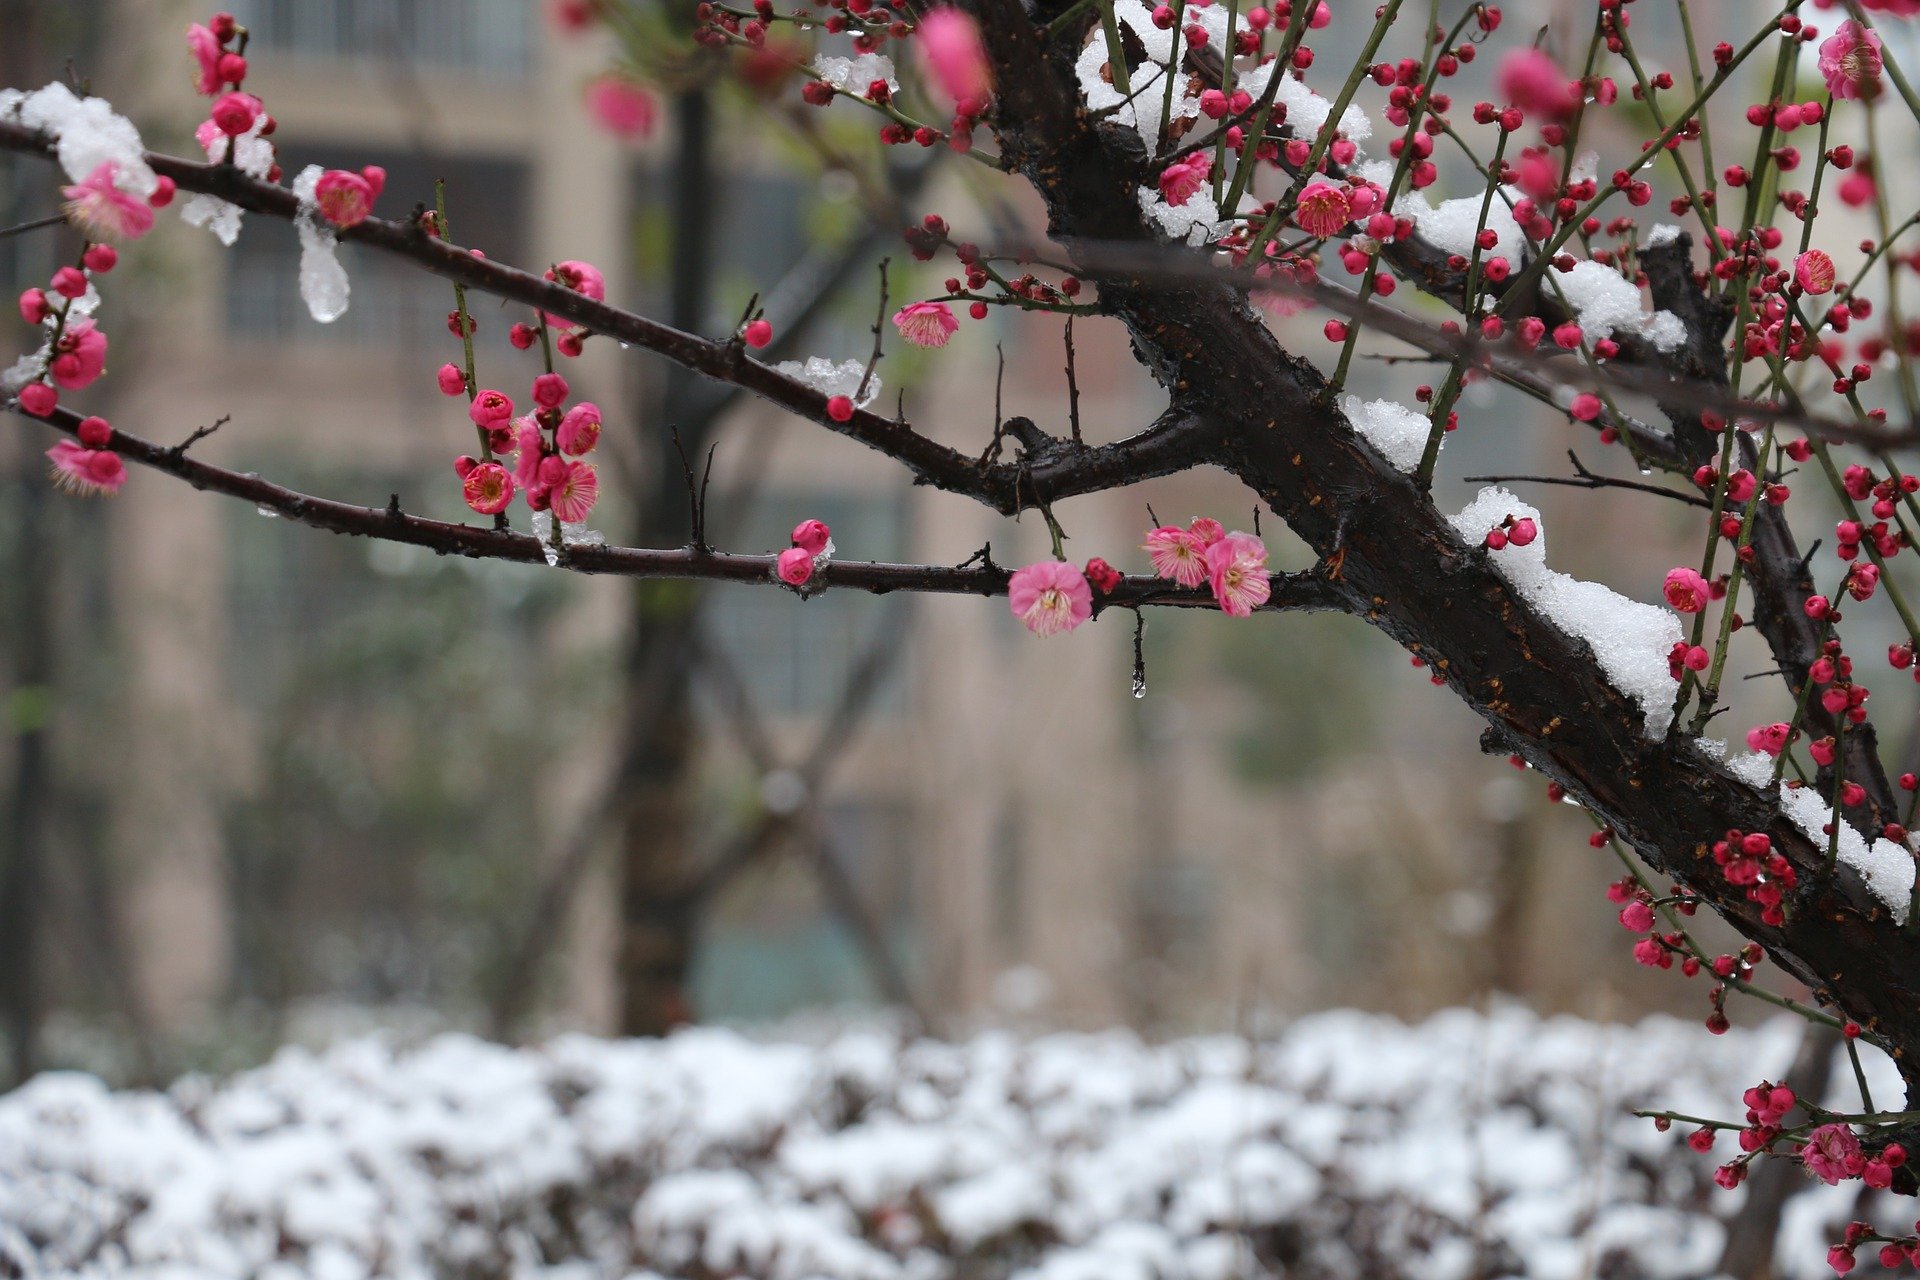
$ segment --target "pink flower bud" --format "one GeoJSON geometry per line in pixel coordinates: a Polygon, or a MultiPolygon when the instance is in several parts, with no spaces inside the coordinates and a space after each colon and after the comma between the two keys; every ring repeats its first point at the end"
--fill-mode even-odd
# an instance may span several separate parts
{"type": "Polygon", "coordinates": [[[57,406],[58,394],[54,387],[44,382],[34,382],[20,389],[17,397],[20,408],[30,415],[44,417],[52,413],[57,406]]]}
{"type": "Polygon", "coordinates": [[[247,133],[253,126],[260,113],[261,107],[259,100],[248,94],[230,91],[215,102],[209,117],[220,133],[233,137],[247,133]]]}
{"type": "Polygon", "coordinates": [[[794,528],[791,539],[795,547],[802,549],[810,556],[818,555],[826,550],[830,537],[830,528],[823,522],[816,519],[809,519],[802,522],[794,528]]]}
{"type": "Polygon", "coordinates": [[[796,546],[781,552],[777,559],[777,573],[780,580],[794,586],[803,585],[811,577],[813,568],[813,554],[802,547],[796,546]]]}
{"type": "Polygon", "coordinates": [[[563,376],[556,373],[544,373],[535,377],[532,387],[532,398],[538,406],[549,409],[556,408],[566,400],[569,390],[568,384],[563,376]]]}
{"type": "Polygon", "coordinates": [[[1698,613],[1705,610],[1711,598],[1710,586],[1696,570],[1683,566],[1672,569],[1666,577],[1663,590],[1668,603],[1678,612],[1686,614],[1698,613]]]}
{"type": "Polygon", "coordinates": [[[456,365],[450,362],[442,365],[437,374],[437,383],[443,394],[450,396],[463,394],[466,388],[464,372],[456,365]]]}
{"type": "Polygon", "coordinates": [[[556,443],[562,452],[571,456],[579,456],[591,452],[596,446],[602,430],[602,414],[595,403],[584,401],[576,405],[565,414],[556,430],[556,443]]]}
{"type": "Polygon", "coordinates": [[[757,319],[748,323],[743,330],[743,337],[748,346],[758,349],[766,347],[772,341],[773,329],[771,323],[764,319],[757,319]]]}
{"type": "Polygon", "coordinates": [[[514,404],[510,397],[497,390],[483,389],[477,393],[469,409],[470,419],[477,425],[484,427],[503,421],[513,415],[514,404]]]}

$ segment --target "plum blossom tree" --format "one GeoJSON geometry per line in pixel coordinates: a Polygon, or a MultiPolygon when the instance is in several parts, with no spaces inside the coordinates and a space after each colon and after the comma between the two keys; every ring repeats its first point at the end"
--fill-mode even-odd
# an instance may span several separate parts
{"type": "MultiPolygon", "coordinates": [[[[136,464],[321,529],[587,573],[722,580],[790,590],[921,591],[1000,597],[1037,637],[1057,637],[1114,610],[1337,611],[1384,630],[1486,721],[1483,747],[1544,775],[1546,797],[1582,805],[1623,874],[1610,892],[1639,960],[1707,983],[1711,1032],[1727,1029],[1729,996],[1761,999],[1890,1054],[1920,1108],[1920,895],[1910,830],[1920,779],[1884,765],[1853,619],[1886,609],[1898,621],[1886,679],[1920,672],[1909,562],[1920,482],[1898,459],[1920,442],[1919,331],[1900,303],[1920,212],[1892,208],[1877,119],[1920,116],[1920,98],[1877,25],[1915,17],[1908,0],[1791,0],[1749,11],[1746,30],[1706,32],[1680,0],[1684,70],[1655,69],[1626,0],[1586,5],[1591,27],[1566,42],[1529,42],[1530,24],[1476,2],[1443,27],[1437,5],[1333,6],[1321,0],[961,0],[939,5],[704,0],[685,23],[615,0],[570,0],[557,21],[611,26],[632,58],[589,90],[589,106],[617,133],[645,130],[656,109],[636,70],[723,68],[819,108],[872,114],[881,146],[937,149],[1039,195],[1052,247],[975,244],[934,213],[904,232],[916,259],[954,263],[943,289],[890,313],[900,339],[935,349],[996,306],[1121,327],[1168,400],[1155,420],[1107,444],[1083,441],[1076,402],[1062,407],[1066,430],[1011,418],[976,456],[936,442],[876,408],[874,362],[764,364],[773,323],[751,308],[732,333],[702,336],[620,307],[591,263],[527,271],[460,248],[446,209],[379,212],[379,170],[279,171],[268,103],[248,90],[247,32],[226,14],[189,29],[205,160],[152,154],[105,101],[58,86],[0,94],[0,146],[64,167],[68,219],[89,238],[84,255],[18,300],[34,342],[0,384],[9,407],[60,436],[47,453],[57,477],[77,493],[113,493],[136,464]],[[108,338],[92,316],[118,256],[180,194],[182,216],[230,241],[243,213],[301,225],[303,289],[317,316],[345,303],[328,255],[343,238],[389,253],[452,285],[451,350],[420,358],[473,428],[452,470],[475,523],[355,506],[207,464],[71,406],[105,370],[108,338]],[[956,567],[838,559],[826,526],[804,518],[777,557],[685,547],[612,547],[593,529],[599,409],[572,401],[563,363],[604,339],[643,348],[896,460],[915,480],[1013,517],[1035,510],[1054,534],[1052,558],[1012,570],[984,556],[956,567]],[[1600,475],[1505,478],[1606,489],[1622,502],[1674,499],[1700,514],[1700,553],[1635,600],[1548,568],[1540,512],[1496,483],[1455,514],[1430,497],[1448,432],[1483,431],[1461,393],[1491,379],[1536,399],[1658,481],[1600,475]],[[1066,560],[1055,503],[1206,465],[1235,476],[1314,553],[1310,566],[1275,574],[1261,537],[1201,516],[1079,565],[1066,560]],[[1782,718],[1744,730],[1744,753],[1708,737],[1736,646],[1764,647],[1777,671],[1782,718]],[[1408,405],[1345,393],[1362,335],[1412,348],[1438,371],[1408,405]],[[468,298],[477,290],[523,309],[503,349],[479,333],[468,298]],[[1705,907],[1748,939],[1736,953],[1711,953],[1687,925],[1705,907]],[[1328,316],[1310,350],[1283,343],[1276,320],[1313,307],[1328,316]],[[1449,88],[1479,59],[1493,62],[1490,98],[1458,103],[1449,88]],[[1362,41],[1350,66],[1320,65],[1321,31],[1362,41]],[[1854,244],[1818,230],[1825,206],[1872,229],[1854,244]],[[1465,198],[1429,201],[1444,165],[1473,186],[1465,198]],[[1766,960],[1809,995],[1766,984],[1766,960]],[[1659,182],[1671,223],[1651,218],[1659,182]]],[[[1741,1121],[1658,1115],[1706,1150],[1723,1129],[1739,1137],[1719,1180],[1731,1188],[1765,1155],[1798,1160],[1816,1176],[1911,1192],[1920,1110],[1828,1111],[1780,1084],[1756,1083],[1741,1121]]],[[[1855,1224],[1830,1257],[1842,1272],[1869,1243],[1889,1266],[1920,1257],[1920,1239],[1855,1224]]]]}

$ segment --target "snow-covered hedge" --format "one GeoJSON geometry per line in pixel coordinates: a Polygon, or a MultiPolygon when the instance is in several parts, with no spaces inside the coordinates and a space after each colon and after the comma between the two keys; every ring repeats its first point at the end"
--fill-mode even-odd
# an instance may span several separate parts
{"type": "MultiPolygon", "coordinates": [[[[691,1030],[657,1042],[568,1037],[519,1051],[449,1034],[409,1048],[359,1038],[318,1054],[293,1050],[226,1082],[187,1078],[165,1093],[113,1092],[83,1074],[46,1074],[0,1102],[0,1276],[323,1277],[765,1277],[771,1280],[895,1280],[1019,1276],[1042,1280],[1244,1280],[1251,1277],[1690,1277],[1711,1274],[1737,1196],[1711,1190],[1712,1161],[1624,1113],[1630,1104],[1723,1114],[1747,1084],[1784,1068],[1796,1033],[1784,1025],[1712,1039],[1690,1022],[1608,1027],[1511,1011],[1447,1013],[1416,1026],[1346,1012],[1310,1017],[1269,1043],[1217,1036],[1149,1046],[1126,1034],[901,1043],[875,1031],[845,1032],[821,1044],[758,1043],[724,1030],[691,1030]]],[[[1825,1220],[1844,1221],[1850,1201],[1815,1194],[1795,1203],[1808,1274],[1819,1272],[1825,1220]]]]}

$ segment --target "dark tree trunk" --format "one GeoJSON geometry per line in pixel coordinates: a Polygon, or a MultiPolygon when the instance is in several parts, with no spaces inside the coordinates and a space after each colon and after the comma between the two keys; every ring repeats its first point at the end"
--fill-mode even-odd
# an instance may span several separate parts
{"type": "MultiPolygon", "coordinates": [[[[1230,284],[1202,282],[1149,287],[1123,278],[1102,282],[1102,299],[1129,328],[1137,356],[1199,425],[1189,429],[1188,448],[1239,476],[1317,555],[1350,609],[1421,658],[1487,722],[1486,749],[1516,755],[1561,784],[1637,850],[1658,873],[1685,882],[1780,965],[1869,1031],[1894,1057],[1916,1101],[1920,1096],[1920,931],[1895,926],[1849,867],[1837,867],[1781,812],[1774,798],[1733,778],[1676,729],[1658,742],[1645,738],[1639,708],[1605,679],[1587,645],[1541,614],[1494,570],[1484,548],[1465,545],[1413,478],[1388,466],[1343,419],[1328,380],[1313,364],[1285,350],[1230,284]],[[1768,925],[1741,888],[1728,884],[1711,857],[1711,846],[1731,829],[1766,833],[1794,865],[1800,881],[1784,925],[1768,925]]],[[[1080,257],[1083,245],[1138,241],[1146,235],[1132,192],[1151,179],[1137,134],[1092,123],[1073,93],[1074,33],[1047,42],[1019,0],[979,0],[983,32],[999,75],[997,108],[1004,156],[1045,198],[1052,236],[1080,257]]],[[[1756,620],[1778,652],[1800,647],[1790,622],[1764,606],[1797,590],[1791,540],[1762,551],[1755,567],[1756,620]]],[[[1720,342],[1694,307],[1690,351],[1720,342]]],[[[1884,773],[1875,767],[1851,776],[1884,793],[1884,773]]]]}
{"type": "Polygon", "coordinates": [[[13,654],[14,761],[6,794],[4,834],[0,844],[0,1010],[10,1048],[12,1079],[22,1081],[39,1069],[39,1033],[47,1005],[40,963],[41,920],[45,909],[45,855],[52,770],[47,714],[52,676],[52,653],[48,516],[44,482],[32,451],[24,449],[11,570],[15,606],[6,631],[13,654]]]}
{"type": "MultiPolygon", "coordinates": [[[[636,583],[626,664],[627,714],[619,835],[621,879],[619,952],[620,1031],[633,1035],[660,1034],[691,1016],[685,991],[697,920],[689,889],[695,877],[690,777],[697,740],[688,663],[702,591],[695,582],[636,583]]],[[[714,108],[706,92],[694,89],[676,98],[672,225],[671,323],[678,329],[699,332],[709,323],[713,288],[713,222],[725,196],[716,189],[711,158],[714,108]]],[[[650,482],[642,489],[634,546],[682,546],[691,536],[688,495],[671,432],[677,427],[687,458],[698,460],[707,448],[712,416],[691,414],[698,380],[683,367],[672,365],[658,416],[642,433],[642,446],[649,451],[650,482]]]]}

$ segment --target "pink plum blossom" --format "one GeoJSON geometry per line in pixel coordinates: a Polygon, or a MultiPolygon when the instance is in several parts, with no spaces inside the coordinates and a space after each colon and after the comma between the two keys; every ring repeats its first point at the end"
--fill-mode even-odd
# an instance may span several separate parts
{"type": "Polygon", "coordinates": [[[1014,571],[1009,582],[1009,604],[1011,611],[1032,633],[1044,637],[1072,630],[1086,621],[1092,614],[1091,587],[1079,567],[1065,561],[1043,561],[1014,571]]]}
{"type": "Polygon", "coordinates": [[[514,475],[519,486],[531,491],[539,486],[540,466],[546,456],[542,436],[539,428],[530,416],[517,420],[514,446],[517,450],[514,475]]]}
{"type": "Polygon", "coordinates": [[[480,427],[487,427],[505,420],[513,415],[514,403],[512,399],[496,389],[489,388],[478,391],[469,407],[469,419],[480,427]]]}
{"type": "Polygon", "coordinates": [[[549,458],[541,463],[541,479],[548,489],[549,504],[554,515],[564,523],[579,524],[587,520],[598,498],[598,478],[595,468],[590,463],[549,458]],[[555,479],[547,478],[557,462],[559,469],[555,479]]]}
{"type": "Polygon", "coordinates": [[[1209,582],[1216,600],[1224,611],[1233,616],[1244,617],[1266,602],[1270,596],[1271,584],[1266,570],[1268,553],[1262,539],[1236,530],[1208,546],[1205,553],[1209,582]]]}
{"type": "Polygon", "coordinates": [[[1866,1163],[1858,1140],[1849,1126],[1839,1123],[1831,1123],[1812,1130],[1799,1152],[1800,1159],[1809,1172],[1830,1185],[1836,1185],[1844,1179],[1860,1175],[1866,1163]]]}
{"type": "Polygon", "coordinates": [[[1212,156],[1210,152],[1200,151],[1170,165],[1162,171],[1158,179],[1159,190],[1168,205],[1182,206],[1201,190],[1211,174],[1212,156]]]}
{"type": "Polygon", "coordinates": [[[957,330],[958,322],[949,306],[940,302],[924,301],[910,304],[895,313],[892,322],[903,338],[914,345],[924,348],[942,348],[957,330]]]}
{"type": "Polygon", "coordinates": [[[51,474],[56,483],[67,491],[84,496],[111,494],[119,490],[126,478],[124,463],[117,454],[109,450],[88,448],[77,441],[62,439],[45,453],[51,463],[51,474]]]}
{"type": "Polygon", "coordinates": [[[1834,98],[1872,100],[1880,94],[1883,63],[1880,37],[1869,28],[1858,25],[1849,19],[1841,22],[1833,35],[1820,44],[1818,65],[1827,87],[1834,98]]]}
{"type": "Polygon", "coordinates": [[[1570,116],[1578,105],[1579,99],[1565,73],[1551,57],[1538,49],[1525,47],[1513,50],[1502,60],[1498,72],[1499,90],[1509,103],[1525,112],[1557,120],[1570,116]]]}
{"type": "Polygon", "coordinates": [[[253,127],[264,109],[261,102],[250,94],[236,91],[224,94],[213,105],[209,119],[218,134],[233,138],[245,134],[253,127]]]}
{"type": "Polygon", "coordinates": [[[1795,283],[1806,293],[1816,295],[1828,293],[1834,288],[1836,276],[1834,263],[1829,255],[1819,249],[1810,249],[1796,259],[1794,270],[1795,283]]]}
{"type": "Polygon", "coordinates": [[[61,338],[50,365],[50,372],[55,382],[64,388],[77,390],[89,385],[104,373],[108,340],[91,319],[83,319],[69,327],[61,338]]]}
{"type": "MultiPolygon", "coordinates": [[[[545,272],[545,278],[595,301],[605,301],[606,289],[604,274],[591,264],[577,260],[565,260],[545,272]]],[[[567,327],[572,323],[559,316],[543,313],[543,318],[548,325],[557,328],[567,327]]]]}
{"type": "Polygon", "coordinates": [[[1682,566],[1670,570],[1666,577],[1663,590],[1668,603],[1678,612],[1685,614],[1699,613],[1706,609],[1711,599],[1711,591],[1708,583],[1696,570],[1682,566]]]}
{"type": "Polygon", "coordinates": [[[602,415],[596,403],[583,401],[572,408],[565,414],[556,430],[556,442],[561,452],[573,456],[580,456],[590,452],[596,447],[602,428],[602,415]]]}
{"type": "Polygon", "coordinates": [[[188,45],[197,65],[197,73],[194,79],[195,92],[203,96],[212,97],[220,92],[223,82],[220,72],[222,52],[220,41],[210,28],[196,22],[187,28],[186,36],[188,45]]]}
{"type": "Polygon", "coordinates": [[[1338,235],[1351,219],[1351,207],[1346,194],[1338,187],[1325,182],[1314,182],[1307,186],[1297,201],[1294,215],[1296,223],[1311,236],[1326,238],[1338,235]]]}
{"type": "Polygon", "coordinates": [[[942,6],[924,14],[917,26],[918,45],[924,65],[951,98],[964,109],[983,107],[992,90],[991,73],[977,24],[971,16],[949,6],[942,6]]]}
{"type": "Polygon", "coordinates": [[[135,239],[153,228],[155,217],[152,206],[146,201],[122,191],[115,184],[118,168],[115,161],[104,161],[79,182],[61,189],[65,200],[63,210],[67,219],[92,239],[101,240],[135,239]]]}
{"type": "Polygon", "coordinates": [[[363,222],[371,213],[372,207],[384,184],[384,170],[370,165],[360,173],[338,170],[328,170],[319,178],[315,191],[315,205],[326,220],[337,227],[348,228],[363,222]]]}
{"type": "Polygon", "coordinates": [[[645,138],[653,131],[658,111],[656,99],[643,87],[619,75],[607,75],[594,80],[588,87],[585,94],[586,105],[596,122],[613,137],[631,141],[645,138]]]}
{"type": "Polygon", "coordinates": [[[1206,580],[1207,574],[1203,547],[1191,533],[1176,526],[1162,526],[1148,531],[1142,550],[1148,551],[1156,576],[1173,580],[1183,587],[1196,587],[1206,580]]]}
{"type": "Polygon", "coordinates": [[[493,515],[503,512],[511,502],[516,490],[515,478],[498,462],[485,462],[472,467],[463,478],[463,496],[468,506],[478,514],[493,515]]]}
{"type": "Polygon", "coordinates": [[[535,404],[544,409],[557,409],[567,398],[570,388],[563,375],[555,373],[542,373],[533,380],[531,392],[535,404]]]}

